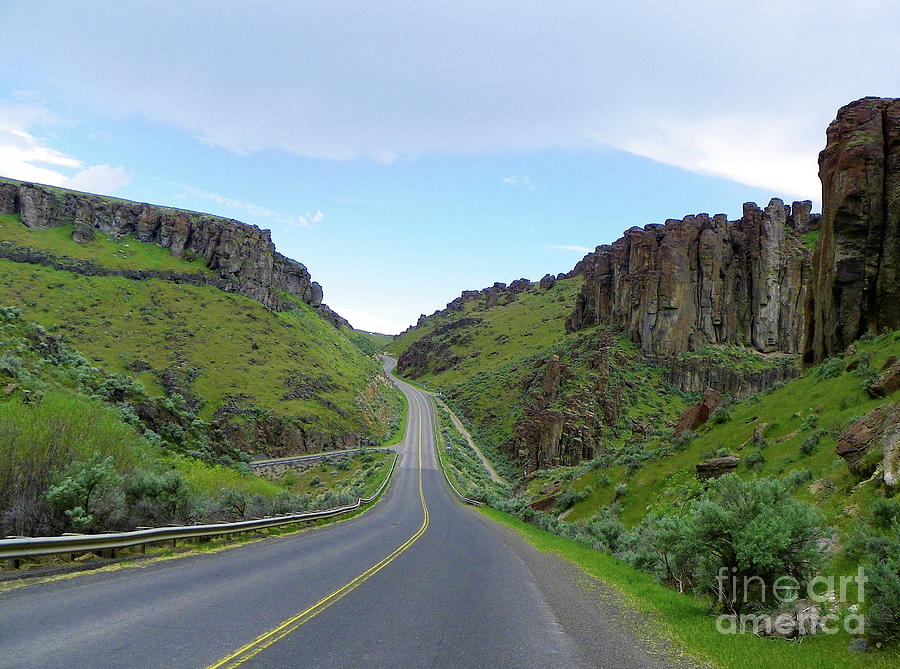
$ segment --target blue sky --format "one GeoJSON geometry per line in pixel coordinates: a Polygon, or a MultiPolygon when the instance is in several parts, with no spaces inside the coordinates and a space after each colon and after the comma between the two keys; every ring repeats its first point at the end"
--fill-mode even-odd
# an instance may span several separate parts
{"type": "Polygon", "coordinates": [[[16,64],[0,73],[0,174],[226,215],[270,229],[280,251],[303,262],[325,289],[325,301],[359,327],[395,333],[467,289],[570,270],[587,249],[613,240],[629,227],[699,212],[739,214],[743,201],[820,199],[815,156],[824,144],[824,129],[840,105],[864,95],[900,95],[900,10],[888,1],[706,2],[510,2],[271,2],[263,6],[226,0],[215,2],[51,2],[10,0],[0,6],[6,51],[16,64]]]}

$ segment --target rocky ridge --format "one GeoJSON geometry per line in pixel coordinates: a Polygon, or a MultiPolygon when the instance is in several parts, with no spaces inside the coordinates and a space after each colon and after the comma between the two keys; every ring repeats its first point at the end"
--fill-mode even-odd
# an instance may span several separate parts
{"type": "MultiPolygon", "coordinates": [[[[18,214],[22,224],[31,228],[55,227],[72,224],[74,241],[81,242],[91,240],[98,232],[114,237],[133,235],[141,241],[155,243],[168,249],[176,257],[190,251],[203,257],[207,267],[215,272],[214,285],[224,290],[245,295],[274,310],[289,310],[295,298],[308,305],[337,327],[350,325],[324,304],[322,287],[313,280],[304,265],[277,252],[269,231],[231,219],[171,208],[105,197],[12,180],[1,180],[0,185],[0,214],[18,214]]],[[[141,278],[169,278],[164,273],[142,272],[141,278]]]]}
{"type": "Polygon", "coordinates": [[[730,222],[725,215],[700,214],[630,229],[615,243],[599,247],[576,266],[575,271],[584,274],[585,282],[567,326],[570,332],[601,324],[624,330],[646,355],[663,358],[713,345],[727,344],[747,346],[760,352],[801,353],[804,334],[804,305],[811,278],[811,254],[803,245],[802,234],[818,229],[819,216],[811,213],[811,201],[786,204],[774,198],[763,210],[754,203],[745,203],[742,218],[730,222]]]}

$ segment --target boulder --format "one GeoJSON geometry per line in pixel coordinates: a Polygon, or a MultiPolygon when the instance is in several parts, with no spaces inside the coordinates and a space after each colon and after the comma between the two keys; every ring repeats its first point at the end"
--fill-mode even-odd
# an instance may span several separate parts
{"type": "Polygon", "coordinates": [[[697,464],[696,469],[698,476],[705,479],[713,478],[717,478],[729,472],[734,471],[738,466],[741,460],[736,456],[730,455],[728,456],[714,458],[697,464]]]}
{"type": "Polygon", "coordinates": [[[715,390],[707,389],[698,403],[685,411],[680,418],[675,428],[675,434],[679,434],[688,430],[692,431],[707,421],[712,412],[716,409],[725,405],[723,398],[715,390]]]}
{"type": "Polygon", "coordinates": [[[894,361],[879,378],[870,385],[868,391],[873,398],[885,397],[900,389],[900,361],[894,361]]]}
{"type": "Polygon", "coordinates": [[[823,628],[820,606],[807,599],[799,599],[791,607],[778,610],[757,622],[756,629],[756,634],[762,636],[777,637],[789,639],[816,633],[823,628]]]}
{"type": "Polygon", "coordinates": [[[553,288],[556,282],[556,276],[549,274],[547,274],[540,280],[539,285],[540,289],[545,291],[553,288]]]}
{"type": "Polygon", "coordinates": [[[836,453],[844,459],[852,472],[861,477],[870,477],[881,467],[886,482],[889,477],[892,482],[888,485],[895,485],[897,475],[898,443],[900,436],[900,403],[889,403],[875,409],[855,421],[840,434],[836,447],[836,453]]]}

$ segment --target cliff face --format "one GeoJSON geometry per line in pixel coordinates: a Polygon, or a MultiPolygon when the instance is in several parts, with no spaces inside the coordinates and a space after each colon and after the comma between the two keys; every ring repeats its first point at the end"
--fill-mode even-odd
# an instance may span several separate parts
{"type": "Polygon", "coordinates": [[[571,332],[602,323],[625,330],[646,355],[663,358],[717,344],[747,345],[763,353],[773,352],[800,353],[804,335],[804,303],[811,279],[810,253],[803,247],[801,235],[817,228],[819,216],[810,214],[811,203],[807,201],[785,206],[782,201],[774,198],[764,210],[751,203],[745,203],[741,219],[729,222],[724,215],[698,215],[628,230],[624,237],[587,255],[575,269],[585,275],[585,283],[566,328],[571,332]]]}
{"type": "Polygon", "coordinates": [[[819,173],[823,188],[823,212],[820,240],[813,263],[813,289],[807,303],[808,330],[804,354],[807,362],[816,362],[840,352],[861,335],[900,327],[900,99],[864,98],[839,109],[836,120],[828,126],[826,147],[819,156],[819,173]]]}
{"type": "Polygon", "coordinates": [[[226,218],[63,190],[22,182],[0,181],[0,214],[19,214],[22,224],[32,228],[45,228],[73,224],[73,240],[80,242],[92,239],[97,231],[113,236],[133,235],[142,241],[155,243],[169,249],[174,256],[191,251],[203,257],[208,267],[216,272],[216,285],[225,290],[245,295],[274,310],[289,310],[291,301],[283,293],[307,303],[336,326],[349,324],[322,303],[323,293],[321,286],[312,280],[305,266],[276,252],[269,231],[226,218]]]}

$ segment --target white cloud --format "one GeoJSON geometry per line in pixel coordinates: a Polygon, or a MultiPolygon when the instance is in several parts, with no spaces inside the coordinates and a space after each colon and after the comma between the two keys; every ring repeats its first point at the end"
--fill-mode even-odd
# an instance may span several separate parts
{"type": "Polygon", "coordinates": [[[689,0],[683,3],[562,0],[522,5],[521,0],[436,0],[427,3],[387,0],[377,3],[266,3],[249,12],[240,0],[218,0],[214,17],[202,3],[175,3],[164,12],[148,11],[149,2],[124,3],[118,12],[106,12],[99,0],[72,3],[40,3],[6,0],[3,11],[4,45],[34,83],[107,116],[142,118],[176,127],[213,145],[244,153],[273,147],[309,157],[342,160],[363,158],[385,162],[437,152],[580,150],[609,146],[696,171],[806,197],[816,197],[815,159],[824,142],[824,128],[840,105],[867,94],[893,95],[900,87],[900,40],[896,40],[900,4],[887,0],[792,0],[689,0]],[[129,47],[153,42],[152,51],[129,47]]]}
{"type": "Polygon", "coordinates": [[[52,148],[34,134],[32,128],[62,123],[39,103],[16,101],[0,103],[0,174],[12,178],[103,194],[110,194],[126,186],[134,175],[123,167],[113,167],[106,164],[96,165],[87,165],[82,161],[52,148]]]}
{"type": "Polygon", "coordinates": [[[325,215],[320,209],[303,215],[287,216],[262,206],[227,197],[216,193],[210,192],[194,186],[172,182],[165,182],[177,186],[181,191],[174,196],[178,198],[197,198],[214,202],[253,218],[264,218],[287,226],[308,228],[325,220],[325,215]]]}
{"type": "Polygon", "coordinates": [[[342,307],[335,305],[331,305],[334,310],[349,321],[355,328],[363,330],[385,334],[395,334],[406,328],[406,324],[400,325],[401,321],[396,321],[369,312],[348,307],[342,307]]]}
{"type": "Polygon", "coordinates": [[[514,188],[522,188],[528,190],[534,190],[535,186],[531,178],[524,175],[513,175],[501,178],[501,183],[514,188]]]}
{"type": "Polygon", "coordinates": [[[595,250],[592,248],[576,245],[546,245],[545,248],[556,250],[585,254],[595,250]]]}

